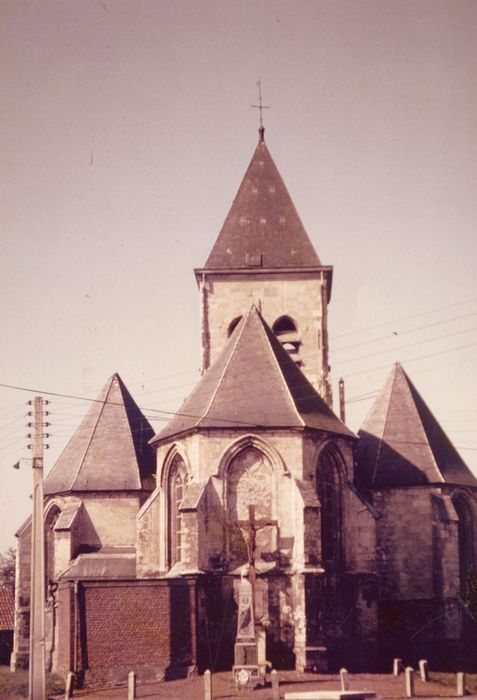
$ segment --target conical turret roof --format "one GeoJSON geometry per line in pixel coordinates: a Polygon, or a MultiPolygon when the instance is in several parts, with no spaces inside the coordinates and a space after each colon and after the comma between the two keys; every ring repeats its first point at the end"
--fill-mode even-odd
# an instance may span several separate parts
{"type": "Polygon", "coordinates": [[[372,487],[405,486],[429,483],[448,483],[472,486],[477,486],[477,480],[465,464],[399,363],[396,363],[383,388],[373,405],[358,434],[361,438],[358,448],[358,476],[363,486],[372,487]]]}
{"type": "Polygon", "coordinates": [[[228,343],[215,363],[206,373],[171,421],[154,439],[153,443],[196,429],[219,428],[312,428],[342,435],[354,437],[353,433],[337,418],[281,345],[253,305],[247,314],[236,327],[228,343]]]}
{"type": "Polygon", "coordinates": [[[264,141],[260,139],[233,203],[207,261],[204,269],[237,269],[253,267],[272,268],[289,268],[321,266],[319,258],[306,232],[285,185],[264,141]]]}
{"type": "Polygon", "coordinates": [[[155,465],[154,452],[148,443],[155,432],[134,401],[118,374],[113,374],[84,418],[45,480],[44,490],[46,495],[65,492],[92,491],[139,490],[143,489],[143,480],[153,473],[155,465]]]}

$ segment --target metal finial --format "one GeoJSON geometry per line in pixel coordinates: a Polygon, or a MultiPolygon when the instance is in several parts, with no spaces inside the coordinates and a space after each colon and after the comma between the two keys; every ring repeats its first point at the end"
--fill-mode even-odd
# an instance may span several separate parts
{"type": "Polygon", "coordinates": [[[259,105],[252,105],[252,107],[259,109],[260,120],[259,125],[259,141],[262,142],[264,141],[264,135],[265,129],[263,125],[263,109],[268,109],[271,107],[262,104],[261,85],[261,79],[259,78],[257,82],[259,97],[259,105]]]}

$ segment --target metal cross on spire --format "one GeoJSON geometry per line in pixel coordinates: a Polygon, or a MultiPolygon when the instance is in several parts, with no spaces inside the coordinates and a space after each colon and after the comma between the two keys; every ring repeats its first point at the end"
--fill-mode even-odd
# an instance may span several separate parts
{"type": "Polygon", "coordinates": [[[260,77],[257,82],[259,97],[259,104],[257,105],[255,104],[251,106],[259,109],[260,117],[259,135],[259,139],[262,143],[264,140],[264,132],[265,130],[263,124],[263,109],[268,109],[271,107],[262,104],[261,83],[260,77]]]}

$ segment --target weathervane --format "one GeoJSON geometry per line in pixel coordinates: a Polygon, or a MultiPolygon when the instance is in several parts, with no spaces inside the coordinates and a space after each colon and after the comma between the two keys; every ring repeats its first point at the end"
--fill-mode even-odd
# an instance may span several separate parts
{"type": "Polygon", "coordinates": [[[261,85],[261,79],[259,78],[257,82],[259,97],[259,104],[257,105],[255,104],[251,106],[260,110],[260,122],[259,133],[260,141],[263,142],[264,140],[264,132],[265,130],[263,124],[263,117],[262,113],[263,109],[268,109],[271,107],[262,104],[261,85]]]}

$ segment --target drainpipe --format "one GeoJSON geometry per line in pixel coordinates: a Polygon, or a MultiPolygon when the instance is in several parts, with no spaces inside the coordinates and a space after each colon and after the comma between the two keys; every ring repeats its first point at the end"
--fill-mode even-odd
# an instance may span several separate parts
{"type": "Polygon", "coordinates": [[[79,620],[78,622],[79,608],[78,600],[79,598],[79,583],[76,579],[74,582],[74,611],[73,618],[74,622],[73,637],[74,640],[73,645],[73,673],[76,674],[78,669],[78,653],[79,631],[79,620]]]}
{"type": "Polygon", "coordinates": [[[345,423],[345,395],[344,382],[343,378],[340,378],[339,383],[339,400],[340,418],[343,423],[345,423]]]}

